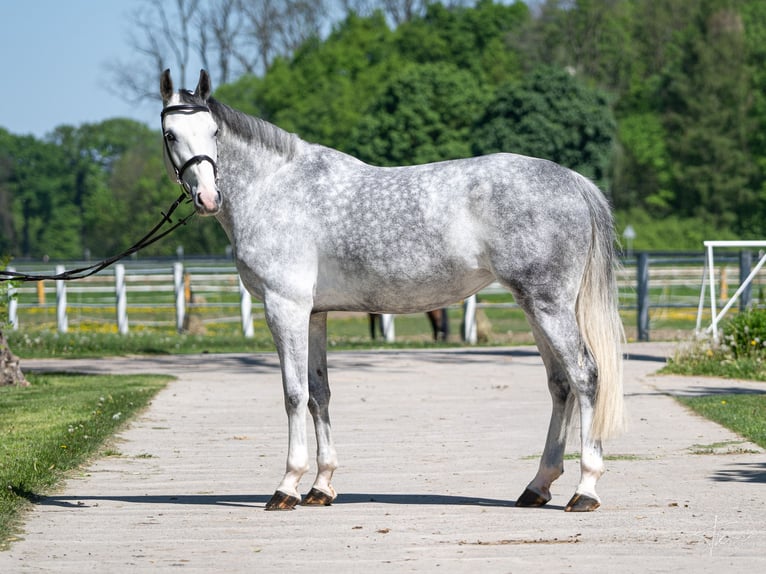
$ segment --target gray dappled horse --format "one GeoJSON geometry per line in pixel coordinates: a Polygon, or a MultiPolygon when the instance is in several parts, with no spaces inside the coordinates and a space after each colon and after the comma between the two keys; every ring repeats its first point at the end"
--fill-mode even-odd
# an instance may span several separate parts
{"type": "Polygon", "coordinates": [[[574,407],[578,405],[581,433],[581,480],[566,510],[589,512],[601,504],[594,486],[604,470],[601,441],[622,427],[621,321],[617,314],[612,216],[607,202],[598,189],[584,177],[552,162],[507,153],[410,167],[376,168],[341,152],[307,142],[268,123],[235,110],[211,98],[210,76],[202,70],[196,90],[175,92],[167,69],[161,76],[162,118],[166,164],[172,177],[184,186],[199,214],[216,216],[231,241],[238,271],[247,290],[262,301],[280,360],[289,432],[286,472],[266,509],[291,509],[300,502],[299,481],[309,469],[306,410],[312,414],[317,438],[317,477],[302,504],[328,505],[337,497],[330,480],[338,464],[328,413],[330,396],[326,356],[326,317],[331,310],[406,314],[434,309],[465,298],[496,280],[510,290],[528,318],[546,369],[553,406],[547,438],[537,474],[516,502],[518,506],[541,506],[551,499],[550,486],[562,473],[567,431],[574,407]]]}

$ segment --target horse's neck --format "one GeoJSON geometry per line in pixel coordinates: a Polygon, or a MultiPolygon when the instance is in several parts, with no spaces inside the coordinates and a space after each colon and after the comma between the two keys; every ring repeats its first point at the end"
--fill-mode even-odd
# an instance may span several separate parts
{"type": "Polygon", "coordinates": [[[288,155],[264,142],[254,142],[245,140],[233,133],[219,140],[219,156],[218,160],[220,176],[231,186],[235,187],[234,192],[248,185],[248,183],[265,177],[277,170],[290,160],[292,156],[288,155]]]}
{"type": "Polygon", "coordinates": [[[234,134],[223,134],[219,136],[218,151],[218,161],[219,187],[223,197],[223,207],[217,218],[229,237],[231,244],[235,243],[236,230],[247,223],[257,209],[258,197],[265,188],[267,179],[293,158],[259,142],[247,141],[234,134]]]}

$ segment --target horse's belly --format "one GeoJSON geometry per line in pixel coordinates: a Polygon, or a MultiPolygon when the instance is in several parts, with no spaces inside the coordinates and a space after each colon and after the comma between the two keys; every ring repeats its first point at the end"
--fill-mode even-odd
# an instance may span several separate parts
{"type": "Polygon", "coordinates": [[[363,311],[381,313],[411,313],[431,310],[455,303],[475,293],[493,281],[495,277],[486,269],[464,269],[457,273],[454,268],[444,270],[419,270],[419,272],[403,272],[391,275],[374,271],[366,271],[359,270],[355,273],[330,273],[323,280],[321,271],[316,293],[314,306],[316,310],[326,311],[333,310],[363,311]]]}

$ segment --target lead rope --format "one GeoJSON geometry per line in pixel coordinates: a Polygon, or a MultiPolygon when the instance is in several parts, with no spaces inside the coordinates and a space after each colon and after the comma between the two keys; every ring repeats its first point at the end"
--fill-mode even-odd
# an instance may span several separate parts
{"type": "Polygon", "coordinates": [[[167,213],[161,212],[163,218],[142,238],[120,254],[107,258],[96,264],[89,266],[68,270],[58,274],[28,274],[6,270],[0,270],[0,281],[16,281],[27,282],[47,280],[73,280],[86,278],[95,274],[116,262],[158,241],[179,227],[185,224],[195,215],[195,211],[174,223],[169,218],[187,196],[183,191],[180,196],[172,203],[167,213]],[[172,224],[171,227],[160,233],[161,228],[166,224],[172,224]]]}

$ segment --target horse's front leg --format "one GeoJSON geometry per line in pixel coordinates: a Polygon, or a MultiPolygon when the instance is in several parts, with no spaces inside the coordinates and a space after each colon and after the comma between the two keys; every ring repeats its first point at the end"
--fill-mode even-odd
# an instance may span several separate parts
{"type": "Polygon", "coordinates": [[[331,395],[328,378],[326,351],[326,312],[312,315],[309,326],[309,352],[308,369],[309,401],[308,406],[314,421],[317,445],[317,462],[318,472],[314,483],[310,491],[303,500],[303,505],[330,505],[337,495],[331,484],[332,476],[338,465],[336,450],[332,439],[331,428],[328,409],[331,395]]]}
{"type": "Polygon", "coordinates": [[[265,315],[276,345],[280,360],[285,406],[288,418],[289,443],[285,474],[275,493],[266,505],[266,510],[291,510],[301,501],[298,486],[301,478],[309,468],[308,457],[306,419],[309,394],[308,385],[308,328],[310,312],[310,305],[272,294],[264,297],[265,315]]]}

